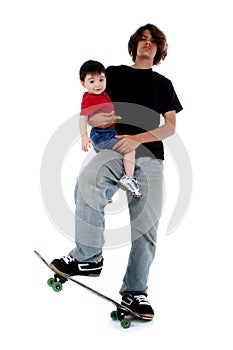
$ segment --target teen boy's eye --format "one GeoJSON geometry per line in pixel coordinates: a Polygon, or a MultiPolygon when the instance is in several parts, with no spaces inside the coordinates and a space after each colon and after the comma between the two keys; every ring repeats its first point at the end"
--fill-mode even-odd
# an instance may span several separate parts
{"type": "MultiPolygon", "coordinates": [[[[141,36],[140,40],[143,41],[147,41],[147,37],[145,36],[141,36]]],[[[151,43],[156,43],[156,40],[153,38],[150,39],[151,43]]]]}

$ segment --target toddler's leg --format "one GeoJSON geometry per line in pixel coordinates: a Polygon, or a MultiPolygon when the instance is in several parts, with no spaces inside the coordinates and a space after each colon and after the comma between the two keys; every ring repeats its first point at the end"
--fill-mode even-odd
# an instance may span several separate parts
{"type": "Polygon", "coordinates": [[[125,174],[131,177],[133,177],[135,169],[135,150],[124,155],[123,162],[124,166],[125,174]]]}
{"type": "Polygon", "coordinates": [[[132,196],[136,198],[141,198],[142,194],[137,179],[134,178],[135,166],[135,151],[132,151],[132,152],[125,154],[123,160],[125,175],[119,180],[118,185],[120,188],[127,191],[128,195],[132,196]]]}

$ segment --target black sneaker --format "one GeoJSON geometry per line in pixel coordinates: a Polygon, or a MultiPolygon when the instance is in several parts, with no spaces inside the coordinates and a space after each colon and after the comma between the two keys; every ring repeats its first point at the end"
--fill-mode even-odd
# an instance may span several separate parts
{"type": "Polygon", "coordinates": [[[149,320],[152,320],[154,316],[154,312],[146,296],[143,294],[138,295],[126,294],[127,295],[123,295],[122,299],[121,304],[125,306],[131,310],[135,313],[149,320]]]}
{"type": "Polygon", "coordinates": [[[55,271],[58,275],[60,275],[64,277],[68,277],[78,275],[97,277],[100,275],[102,269],[103,263],[103,258],[98,262],[79,262],[71,256],[67,255],[60,259],[54,259],[50,264],[51,269],[55,271]]]}

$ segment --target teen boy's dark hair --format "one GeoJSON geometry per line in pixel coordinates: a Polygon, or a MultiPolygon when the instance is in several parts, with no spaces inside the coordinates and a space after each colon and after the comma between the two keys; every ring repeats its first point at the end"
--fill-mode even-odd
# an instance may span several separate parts
{"type": "Polygon", "coordinates": [[[80,69],[79,74],[80,80],[83,81],[84,81],[87,74],[99,74],[104,73],[105,75],[105,67],[100,62],[92,60],[87,60],[89,61],[84,62],[80,69]]]}
{"type": "Polygon", "coordinates": [[[129,41],[128,44],[128,49],[129,53],[132,57],[132,58],[135,63],[137,53],[137,49],[138,41],[140,41],[142,36],[143,31],[148,30],[150,31],[152,37],[155,41],[158,46],[157,52],[155,56],[153,61],[153,65],[157,65],[162,61],[160,60],[164,60],[167,55],[167,50],[168,46],[166,37],[165,35],[159,28],[152,24],[145,24],[147,25],[141,27],[131,36],[129,41]]]}

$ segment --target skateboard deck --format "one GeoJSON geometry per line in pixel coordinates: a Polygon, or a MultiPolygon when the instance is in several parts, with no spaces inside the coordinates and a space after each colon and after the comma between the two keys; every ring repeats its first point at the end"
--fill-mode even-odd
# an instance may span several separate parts
{"type": "Polygon", "coordinates": [[[52,269],[47,261],[41,254],[34,250],[34,252],[43,262],[54,274],[54,277],[52,277],[47,280],[47,284],[56,292],[60,292],[62,290],[64,282],[71,281],[80,286],[93,293],[97,296],[115,305],[116,310],[112,311],[110,316],[114,320],[118,320],[123,328],[129,328],[131,324],[131,319],[138,319],[148,321],[152,319],[145,316],[141,316],[141,315],[134,312],[125,306],[121,305],[120,303],[109,297],[94,289],[87,285],[72,277],[64,277],[58,274],[52,269]]]}

